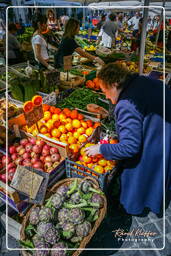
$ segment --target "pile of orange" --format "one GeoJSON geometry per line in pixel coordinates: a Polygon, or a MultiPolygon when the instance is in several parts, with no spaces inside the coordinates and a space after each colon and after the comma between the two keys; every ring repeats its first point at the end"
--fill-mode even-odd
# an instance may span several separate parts
{"type": "MultiPolygon", "coordinates": [[[[69,144],[69,148],[74,152],[72,153],[77,153],[79,150],[81,144],[86,143],[88,137],[91,136],[95,128],[100,125],[100,123],[91,121],[92,120],[85,120],[83,115],[81,114],[76,110],[71,110],[67,108],[63,109],[58,108],[44,104],[43,107],[44,114],[44,118],[38,122],[38,124],[39,132],[44,135],[53,139],[64,143],[69,144]]],[[[35,127],[32,131],[30,128],[29,132],[35,135],[35,127]]]]}
{"type": "MultiPolygon", "coordinates": [[[[86,167],[88,167],[93,170],[97,173],[99,174],[103,174],[113,169],[114,166],[116,166],[116,161],[109,161],[102,157],[102,155],[99,155],[92,157],[87,156],[85,152],[85,148],[95,145],[96,144],[91,143],[87,143],[84,147],[81,148],[80,153],[79,161],[75,162],[78,164],[82,165],[86,167]]],[[[92,172],[81,167],[74,166],[78,169],[83,170],[87,172],[92,174],[93,176],[97,176],[96,174],[92,172]]]]}

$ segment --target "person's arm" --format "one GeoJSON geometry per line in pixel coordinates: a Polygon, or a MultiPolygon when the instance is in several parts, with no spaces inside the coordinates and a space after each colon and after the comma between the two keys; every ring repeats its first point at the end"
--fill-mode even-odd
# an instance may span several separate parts
{"type": "Polygon", "coordinates": [[[128,20],[128,26],[131,26],[133,21],[133,16],[132,18],[128,20]]]}
{"type": "Polygon", "coordinates": [[[87,58],[88,59],[101,65],[105,65],[104,64],[103,60],[98,57],[96,57],[83,50],[81,47],[79,47],[75,49],[76,52],[83,57],[87,58]]]}
{"type": "Polygon", "coordinates": [[[21,47],[19,42],[18,42],[17,38],[13,37],[12,39],[11,37],[11,42],[10,42],[12,45],[13,49],[20,49],[20,47],[21,47]]]}
{"type": "Polygon", "coordinates": [[[120,160],[134,157],[135,156],[141,151],[142,147],[142,142],[143,117],[141,113],[139,113],[135,106],[127,100],[121,100],[117,105],[115,111],[118,131],[119,137],[119,143],[115,144],[105,144],[92,146],[86,149],[87,154],[90,155],[102,154],[107,160],[120,160]]]}
{"type": "Polygon", "coordinates": [[[100,151],[106,159],[111,159],[120,160],[133,157],[139,153],[142,147],[142,141],[143,117],[141,113],[136,109],[135,105],[134,105],[127,100],[122,100],[116,108],[116,113],[117,125],[119,137],[119,143],[117,144],[104,144],[100,146],[100,151]]]}

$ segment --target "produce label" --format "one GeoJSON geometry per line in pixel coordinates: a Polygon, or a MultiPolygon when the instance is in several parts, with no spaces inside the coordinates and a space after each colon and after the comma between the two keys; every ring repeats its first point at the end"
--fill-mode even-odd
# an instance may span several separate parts
{"type": "Polygon", "coordinates": [[[43,110],[42,105],[38,106],[34,106],[33,110],[29,112],[24,112],[25,119],[28,127],[30,127],[34,125],[36,123],[41,119],[43,118],[43,110]]]}
{"type": "Polygon", "coordinates": [[[11,183],[11,187],[12,187],[21,192],[27,195],[32,199],[35,199],[39,189],[43,180],[43,177],[35,173],[34,173],[32,169],[30,171],[27,167],[19,166],[18,166],[16,170],[15,174],[11,183]]]}

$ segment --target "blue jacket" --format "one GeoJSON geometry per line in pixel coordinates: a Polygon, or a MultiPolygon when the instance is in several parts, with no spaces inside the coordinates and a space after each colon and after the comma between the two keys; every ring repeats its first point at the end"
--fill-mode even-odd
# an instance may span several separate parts
{"type": "Polygon", "coordinates": [[[124,84],[124,88],[119,97],[115,110],[115,114],[118,136],[119,134],[119,144],[105,144],[101,145],[100,150],[105,158],[111,160],[122,160],[123,171],[121,175],[121,190],[120,201],[128,213],[133,214],[141,214],[146,206],[153,212],[159,214],[163,201],[163,186],[164,160],[165,162],[166,191],[171,185],[171,103],[171,90],[165,87],[161,81],[151,79],[147,77],[143,76],[134,75],[124,84]],[[163,137],[164,133],[163,124],[163,99],[164,91],[165,89],[166,109],[166,116],[165,129],[166,137],[165,158],[163,154],[163,137]]]}

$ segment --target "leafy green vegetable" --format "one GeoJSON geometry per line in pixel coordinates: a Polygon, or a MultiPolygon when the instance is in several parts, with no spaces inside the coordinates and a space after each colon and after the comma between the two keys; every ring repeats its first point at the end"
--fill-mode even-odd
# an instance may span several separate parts
{"type": "Polygon", "coordinates": [[[34,247],[33,243],[29,240],[21,241],[22,240],[19,241],[22,247],[27,248],[34,248],[34,247]]]}

